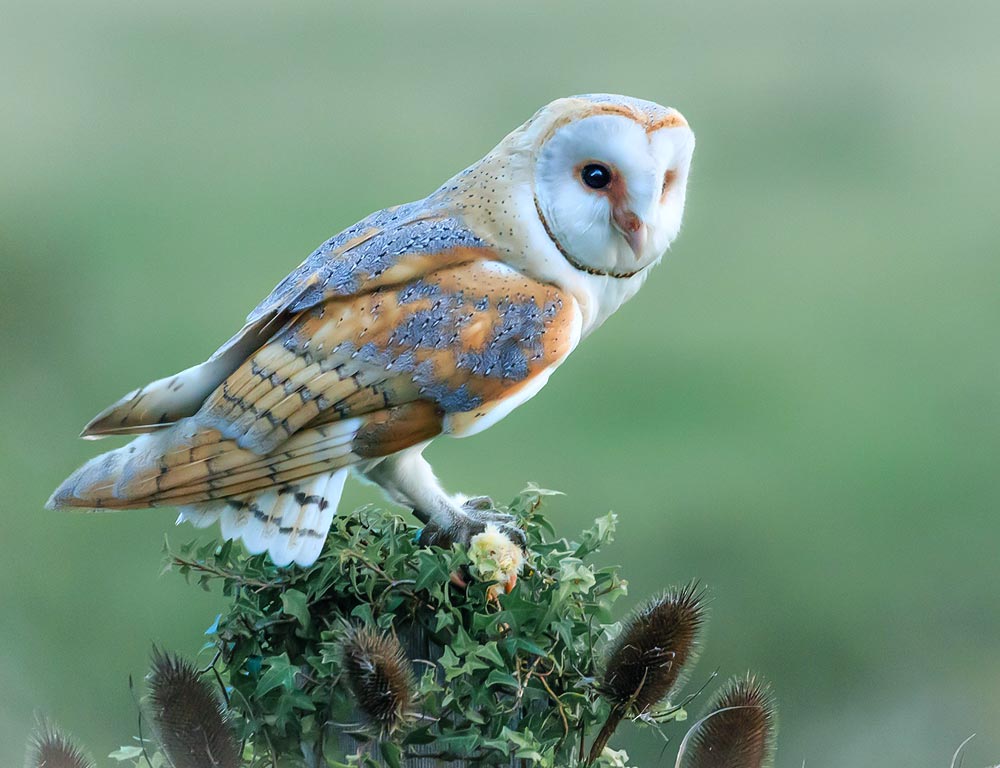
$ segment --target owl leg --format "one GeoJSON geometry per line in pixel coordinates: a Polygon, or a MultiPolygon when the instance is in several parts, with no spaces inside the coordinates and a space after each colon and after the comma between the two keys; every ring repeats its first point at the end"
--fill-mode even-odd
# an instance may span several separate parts
{"type": "Polygon", "coordinates": [[[521,546],[525,544],[524,534],[516,525],[516,519],[511,515],[497,511],[487,497],[464,498],[450,496],[443,490],[429,463],[422,455],[423,444],[397,453],[364,470],[364,475],[379,486],[396,502],[413,510],[414,514],[426,526],[420,537],[423,543],[445,546],[455,543],[467,544],[473,536],[483,531],[488,524],[494,524],[513,541],[521,546]]]}

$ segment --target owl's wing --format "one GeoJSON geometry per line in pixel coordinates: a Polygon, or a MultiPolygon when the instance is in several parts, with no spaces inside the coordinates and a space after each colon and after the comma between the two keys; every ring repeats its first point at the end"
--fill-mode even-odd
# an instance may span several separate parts
{"type": "Polygon", "coordinates": [[[275,335],[300,312],[330,299],[364,294],[383,286],[399,285],[432,271],[492,255],[486,243],[454,218],[433,209],[424,200],[376,212],[322,244],[251,312],[244,327],[203,363],[135,390],[97,415],[84,429],[81,436],[92,439],[118,434],[134,434],[158,430],[195,413],[206,399],[246,358],[275,335]]]}
{"type": "Polygon", "coordinates": [[[71,478],[53,501],[59,506],[134,507],[199,503],[272,487],[399,451],[443,432],[473,431],[477,419],[504,413],[535,391],[571,350],[579,338],[579,312],[574,300],[550,285],[539,283],[496,261],[481,259],[437,270],[401,285],[384,285],[361,295],[320,298],[295,314],[274,337],[247,358],[207,398],[195,414],[165,432],[142,436],[116,459],[95,463],[93,479],[71,478]]]}
{"type": "Polygon", "coordinates": [[[247,317],[249,325],[280,313],[302,311],[329,298],[361,294],[382,286],[403,283],[436,269],[482,257],[486,242],[462,225],[457,219],[433,210],[425,200],[386,209],[371,215],[324,243],[278,285],[247,317]]]}

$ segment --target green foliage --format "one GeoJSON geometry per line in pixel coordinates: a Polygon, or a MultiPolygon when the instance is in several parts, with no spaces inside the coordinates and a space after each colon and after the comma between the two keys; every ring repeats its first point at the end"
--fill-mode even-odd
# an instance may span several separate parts
{"type": "MultiPolygon", "coordinates": [[[[322,556],[311,568],[278,569],[263,556],[248,556],[231,543],[183,546],[177,552],[167,549],[169,566],[205,588],[216,582],[232,600],[231,609],[208,630],[215,671],[226,687],[236,729],[245,742],[244,758],[249,766],[272,766],[277,755],[282,766],[376,765],[375,756],[392,766],[417,755],[472,760],[484,765],[507,765],[513,756],[537,767],[580,765],[586,742],[606,721],[610,708],[597,692],[599,650],[620,631],[611,607],[627,588],[616,567],[596,567],[590,560],[613,537],[617,518],[611,513],[599,519],[575,541],[557,537],[540,510],[543,498],[551,492],[531,486],[508,507],[526,530],[530,555],[524,572],[510,593],[496,595],[490,584],[473,581],[467,551],[423,547],[416,544],[417,529],[401,517],[370,507],[336,517],[322,556]],[[417,675],[407,725],[387,740],[359,714],[346,680],[342,642],[359,624],[393,632],[409,650],[417,675]]],[[[608,749],[596,765],[625,766],[625,755],[608,749]]],[[[674,708],[666,718],[683,719],[684,711],[674,708]]]]}

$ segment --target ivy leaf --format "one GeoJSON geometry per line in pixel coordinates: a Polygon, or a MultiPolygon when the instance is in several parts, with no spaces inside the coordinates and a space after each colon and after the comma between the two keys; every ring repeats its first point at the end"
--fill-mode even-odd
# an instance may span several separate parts
{"type": "Polygon", "coordinates": [[[371,605],[366,603],[356,606],[351,612],[352,616],[360,620],[361,623],[365,625],[371,625],[375,623],[375,620],[371,605]]]}
{"type": "Polygon", "coordinates": [[[419,570],[415,585],[416,590],[428,589],[436,585],[441,585],[448,581],[449,573],[440,556],[430,551],[422,551],[418,553],[419,570]]]}
{"type": "Polygon", "coordinates": [[[308,603],[306,595],[301,591],[294,589],[288,589],[281,594],[282,609],[284,613],[296,619],[303,628],[308,629],[310,622],[310,614],[308,608],[308,603]]]}
{"type": "Polygon", "coordinates": [[[529,489],[532,494],[540,497],[563,496],[566,494],[561,491],[543,488],[530,483],[529,489]]]}
{"type": "Polygon", "coordinates": [[[559,591],[558,596],[560,601],[573,594],[588,592],[596,583],[596,579],[592,570],[576,557],[567,557],[561,562],[557,579],[559,583],[559,591]]]}
{"type": "Polygon", "coordinates": [[[440,663],[445,670],[457,667],[460,660],[450,646],[446,646],[441,654],[440,663]]]}
{"type": "Polygon", "coordinates": [[[109,758],[121,762],[138,759],[143,753],[142,747],[136,746],[122,746],[108,755],[109,758]]]}
{"type": "Polygon", "coordinates": [[[439,632],[444,629],[454,626],[455,622],[455,618],[451,612],[443,609],[438,611],[435,617],[435,631],[439,632]]]}
{"type": "Polygon", "coordinates": [[[383,759],[388,768],[401,768],[402,762],[401,763],[402,752],[399,746],[390,742],[381,742],[380,747],[383,759]]]}
{"type": "Polygon", "coordinates": [[[548,652],[541,648],[540,646],[528,639],[523,637],[519,637],[514,639],[516,647],[527,652],[544,658],[548,656],[548,652]]]}
{"type": "Polygon", "coordinates": [[[595,551],[604,545],[613,541],[613,536],[617,526],[618,515],[612,511],[607,514],[595,520],[593,527],[584,531],[581,542],[574,553],[575,557],[583,557],[595,551]]]}
{"type": "Polygon", "coordinates": [[[204,633],[206,636],[210,635],[217,634],[219,629],[219,623],[222,617],[222,614],[218,614],[215,619],[212,625],[206,629],[204,633]]]}
{"type": "Polygon", "coordinates": [[[470,721],[479,725],[484,725],[486,721],[482,714],[474,708],[466,708],[464,712],[465,717],[470,721]]]}
{"type": "Polygon", "coordinates": [[[499,670],[492,670],[488,676],[486,682],[486,687],[492,687],[496,685],[501,685],[513,688],[517,690],[520,686],[516,678],[511,674],[507,672],[499,670]]]}
{"type": "Polygon", "coordinates": [[[407,734],[403,742],[408,745],[425,745],[437,742],[437,737],[431,731],[430,726],[423,726],[407,734]]]}
{"type": "Polygon", "coordinates": [[[497,667],[505,667],[505,662],[498,649],[496,641],[493,641],[480,647],[475,653],[476,656],[490,662],[497,667]]]}
{"type": "Polygon", "coordinates": [[[280,656],[270,658],[265,662],[268,668],[261,676],[254,691],[254,696],[258,698],[263,696],[275,689],[280,688],[290,691],[294,689],[295,679],[299,669],[290,663],[287,652],[283,652],[280,656]]]}

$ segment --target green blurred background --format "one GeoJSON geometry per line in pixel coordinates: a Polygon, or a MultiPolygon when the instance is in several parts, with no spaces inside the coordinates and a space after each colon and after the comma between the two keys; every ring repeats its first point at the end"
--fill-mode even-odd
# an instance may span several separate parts
{"type": "MultiPolygon", "coordinates": [[[[56,484],[99,448],[74,438],[87,419],[126,390],[204,359],[258,300],[320,241],[378,207],[422,197],[554,97],[585,91],[625,92],[679,107],[690,119],[699,140],[684,232],[639,296],[578,350],[538,397],[492,430],[466,442],[440,440],[428,453],[449,487],[508,499],[529,479],[567,492],[551,513],[568,534],[611,507],[622,515],[621,534],[606,558],[626,562],[633,603],[668,584],[700,576],[715,594],[706,651],[695,678],[753,668],[772,679],[782,705],[778,766],[946,766],[959,742],[974,731],[967,766],[1000,762],[999,472],[1000,430],[1000,184],[998,3],[826,2],[299,3],[1,0],[0,5],[0,265],[2,556],[0,764],[18,765],[34,709],[45,710],[103,756],[136,731],[128,675],[143,676],[151,642],[193,654],[222,602],[159,572],[163,534],[183,542],[194,530],[174,530],[169,509],[96,516],[44,512],[41,505],[56,484]]],[[[673,764],[654,736],[628,729],[620,740],[640,766],[673,764]]],[[[352,484],[345,506],[376,500],[372,489],[352,484]]]]}

